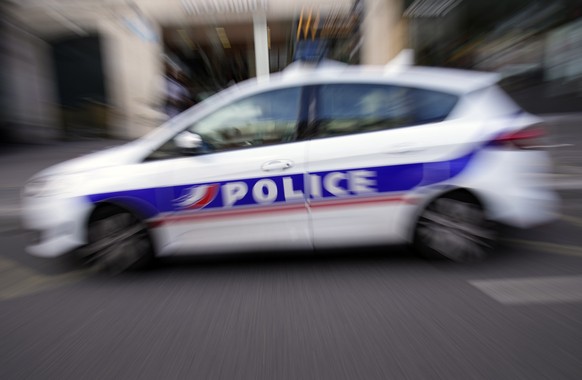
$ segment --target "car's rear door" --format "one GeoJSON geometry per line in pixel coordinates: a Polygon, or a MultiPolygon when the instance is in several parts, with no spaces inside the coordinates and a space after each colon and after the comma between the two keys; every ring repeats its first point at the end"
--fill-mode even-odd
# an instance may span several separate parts
{"type": "Polygon", "coordinates": [[[456,174],[470,155],[470,147],[473,141],[474,130],[459,121],[446,121],[446,117],[456,104],[458,97],[452,94],[386,84],[366,83],[337,83],[320,85],[318,89],[316,112],[313,122],[313,131],[308,147],[308,204],[312,221],[315,247],[341,246],[347,243],[381,243],[401,239],[399,229],[394,225],[398,211],[407,202],[410,191],[421,186],[445,180],[456,174]]]}

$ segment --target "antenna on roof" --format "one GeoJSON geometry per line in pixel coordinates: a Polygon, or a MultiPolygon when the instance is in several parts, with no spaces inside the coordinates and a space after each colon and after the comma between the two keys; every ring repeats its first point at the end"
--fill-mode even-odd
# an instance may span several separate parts
{"type": "Polygon", "coordinates": [[[414,50],[410,49],[403,49],[398,55],[388,62],[385,66],[385,73],[397,72],[401,71],[406,68],[414,65],[414,50]]]}

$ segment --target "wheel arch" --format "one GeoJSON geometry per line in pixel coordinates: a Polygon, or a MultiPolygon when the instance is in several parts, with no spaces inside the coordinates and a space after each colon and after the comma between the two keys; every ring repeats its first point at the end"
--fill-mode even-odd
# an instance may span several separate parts
{"type": "Polygon", "coordinates": [[[84,234],[85,232],[84,240],[87,241],[87,232],[91,223],[97,218],[100,213],[113,212],[125,212],[129,213],[136,218],[146,226],[150,240],[155,244],[155,240],[146,222],[152,215],[146,211],[141,207],[135,207],[140,203],[132,202],[125,202],[121,199],[112,199],[103,200],[95,203],[92,209],[87,215],[84,225],[84,234]]]}
{"type": "Polygon", "coordinates": [[[133,197],[116,197],[102,200],[95,203],[93,209],[89,214],[87,221],[87,223],[91,222],[97,213],[105,209],[110,209],[113,211],[126,212],[130,213],[144,223],[148,219],[156,215],[158,212],[151,204],[133,197]]]}
{"type": "Polygon", "coordinates": [[[443,187],[433,188],[432,187],[430,196],[422,197],[417,198],[421,201],[417,203],[411,218],[410,219],[410,223],[407,229],[407,233],[406,237],[409,242],[413,241],[416,226],[421,215],[428,206],[435,201],[440,198],[454,195],[458,195],[464,197],[473,201],[481,207],[484,211],[486,216],[490,217],[489,210],[490,210],[486,196],[476,189],[467,187],[441,186],[443,187]]]}

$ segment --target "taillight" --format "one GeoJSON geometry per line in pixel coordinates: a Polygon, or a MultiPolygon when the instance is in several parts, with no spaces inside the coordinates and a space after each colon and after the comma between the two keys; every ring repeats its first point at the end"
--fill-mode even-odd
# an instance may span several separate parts
{"type": "Polygon", "coordinates": [[[492,141],[492,145],[497,146],[502,146],[520,149],[538,149],[544,146],[542,139],[545,135],[545,129],[540,123],[526,128],[514,131],[503,133],[498,136],[492,141]]]}

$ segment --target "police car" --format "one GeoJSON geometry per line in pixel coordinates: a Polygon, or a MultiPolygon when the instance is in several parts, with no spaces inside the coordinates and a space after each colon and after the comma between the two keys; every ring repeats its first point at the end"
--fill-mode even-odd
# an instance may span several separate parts
{"type": "Polygon", "coordinates": [[[261,81],[252,80],[229,88],[186,111],[137,141],[54,166],[34,176],[23,189],[24,225],[37,234],[28,251],[35,256],[54,257],[70,252],[100,269],[119,271],[140,265],[156,256],[285,249],[312,249],[410,242],[419,252],[460,261],[482,258],[494,244],[499,223],[524,228],[545,223],[553,219],[558,199],[542,179],[550,164],[547,154],[540,148],[540,119],[519,109],[497,85],[497,74],[407,66],[374,67],[300,64],[261,81]]]}

